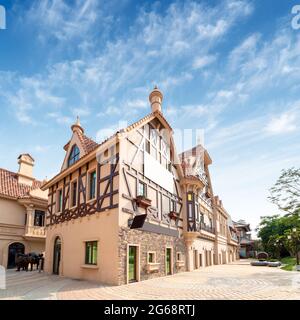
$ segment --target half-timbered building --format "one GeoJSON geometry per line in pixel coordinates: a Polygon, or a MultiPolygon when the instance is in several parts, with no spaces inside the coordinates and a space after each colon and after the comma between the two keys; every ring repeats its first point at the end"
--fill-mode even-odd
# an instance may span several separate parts
{"type": "Polygon", "coordinates": [[[118,285],[171,274],[219,263],[216,231],[217,217],[214,207],[214,200],[208,167],[212,163],[208,153],[203,148],[203,169],[200,173],[189,169],[190,163],[199,161],[192,151],[178,156],[173,137],[173,130],[163,114],[162,109],[163,94],[156,87],[149,96],[152,112],[99,144],[88,138],[78,120],[72,127],[72,137],[64,148],[66,152],[64,161],[60,172],[42,187],[49,190],[47,224],[46,257],[45,267],[47,272],[75,278],[80,278],[118,285]]]}

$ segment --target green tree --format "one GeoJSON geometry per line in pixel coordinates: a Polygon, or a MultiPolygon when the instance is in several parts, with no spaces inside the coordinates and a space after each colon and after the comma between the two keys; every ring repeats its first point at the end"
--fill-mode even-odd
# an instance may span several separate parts
{"type": "Polygon", "coordinates": [[[278,215],[261,217],[261,221],[257,229],[258,235],[261,239],[263,248],[267,252],[273,257],[279,258],[279,256],[284,256],[288,254],[295,255],[295,251],[293,251],[288,240],[288,236],[293,229],[296,228],[300,230],[300,224],[299,213],[295,214],[287,214],[283,216],[278,215]]]}
{"type": "Polygon", "coordinates": [[[300,168],[296,169],[297,168],[289,168],[291,169],[282,170],[281,174],[274,186],[270,190],[270,196],[268,197],[271,202],[277,205],[279,209],[289,213],[294,214],[300,213],[300,168]]]}

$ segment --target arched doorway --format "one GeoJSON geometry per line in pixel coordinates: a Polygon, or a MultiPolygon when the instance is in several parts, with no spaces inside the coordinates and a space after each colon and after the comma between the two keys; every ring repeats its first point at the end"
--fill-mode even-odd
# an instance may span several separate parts
{"type": "Polygon", "coordinates": [[[16,264],[15,263],[16,254],[19,253],[24,254],[25,252],[25,248],[24,244],[16,242],[9,245],[8,250],[8,259],[7,268],[10,269],[15,268],[16,264]]]}
{"type": "Polygon", "coordinates": [[[54,244],[53,259],[53,274],[59,275],[60,268],[61,250],[61,241],[60,237],[56,237],[54,244]]]}

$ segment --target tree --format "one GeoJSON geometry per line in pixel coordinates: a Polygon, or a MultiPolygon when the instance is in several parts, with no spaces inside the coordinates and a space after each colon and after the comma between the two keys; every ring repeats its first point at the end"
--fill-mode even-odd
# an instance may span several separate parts
{"type": "Polygon", "coordinates": [[[258,235],[261,239],[264,250],[274,257],[284,256],[289,254],[294,255],[294,252],[288,242],[287,237],[294,228],[300,229],[300,223],[299,214],[287,214],[283,216],[278,215],[261,217],[261,221],[257,229],[258,235]]]}
{"type": "Polygon", "coordinates": [[[297,168],[289,168],[291,169],[282,170],[280,176],[274,186],[270,190],[271,195],[268,197],[271,202],[277,205],[279,209],[289,213],[294,214],[300,213],[300,168],[296,169],[297,168]]]}

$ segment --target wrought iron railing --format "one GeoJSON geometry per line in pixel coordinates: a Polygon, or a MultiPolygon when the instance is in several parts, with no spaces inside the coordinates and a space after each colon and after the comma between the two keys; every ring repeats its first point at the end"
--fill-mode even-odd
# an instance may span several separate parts
{"type": "Polygon", "coordinates": [[[203,230],[210,233],[215,234],[215,228],[212,226],[207,225],[203,222],[200,222],[198,225],[199,230],[203,230]]]}

